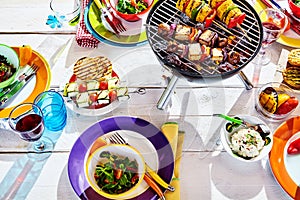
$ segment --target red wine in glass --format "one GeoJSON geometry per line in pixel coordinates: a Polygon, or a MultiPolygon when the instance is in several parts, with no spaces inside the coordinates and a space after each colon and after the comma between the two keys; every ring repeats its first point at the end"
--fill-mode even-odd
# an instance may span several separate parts
{"type": "Polygon", "coordinates": [[[268,45],[276,41],[279,37],[281,33],[281,28],[279,27],[275,24],[271,22],[263,22],[262,24],[264,28],[263,27],[264,33],[264,37],[262,43],[262,45],[268,45]]]}
{"type": "Polygon", "coordinates": [[[20,134],[22,138],[23,139],[30,142],[39,140],[41,137],[44,130],[44,125],[42,121],[42,117],[40,115],[31,113],[33,114],[30,114],[23,116],[17,121],[15,129],[20,132],[20,134]]]}

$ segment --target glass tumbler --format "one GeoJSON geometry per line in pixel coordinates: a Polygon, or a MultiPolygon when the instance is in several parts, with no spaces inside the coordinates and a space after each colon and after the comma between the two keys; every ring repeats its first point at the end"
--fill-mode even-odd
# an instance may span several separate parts
{"type": "Polygon", "coordinates": [[[35,99],[34,102],[42,111],[44,118],[44,122],[46,129],[50,130],[51,131],[60,131],[65,127],[67,120],[67,112],[64,100],[62,96],[57,92],[51,90],[40,93],[35,99]]]}
{"type": "Polygon", "coordinates": [[[79,21],[80,15],[80,4],[79,0],[51,0],[50,3],[50,8],[59,22],[63,25],[63,24],[67,24],[71,26],[75,26],[79,21]]]}

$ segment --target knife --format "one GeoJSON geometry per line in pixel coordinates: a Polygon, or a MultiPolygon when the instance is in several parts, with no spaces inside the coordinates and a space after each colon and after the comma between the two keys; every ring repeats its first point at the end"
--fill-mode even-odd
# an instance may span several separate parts
{"type": "Polygon", "coordinates": [[[294,17],[285,9],[281,7],[278,3],[273,0],[270,0],[270,2],[267,0],[261,0],[261,2],[263,2],[266,6],[270,8],[275,8],[269,3],[271,2],[274,6],[285,14],[289,19],[291,29],[296,33],[300,35],[300,23],[294,19],[294,17]]]}
{"type": "Polygon", "coordinates": [[[3,107],[6,103],[14,98],[24,87],[33,77],[36,73],[32,73],[23,80],[19,82],[15,85],[14,84],[13,89],[6,94],[0,98],[0,106],[3,107]]]}

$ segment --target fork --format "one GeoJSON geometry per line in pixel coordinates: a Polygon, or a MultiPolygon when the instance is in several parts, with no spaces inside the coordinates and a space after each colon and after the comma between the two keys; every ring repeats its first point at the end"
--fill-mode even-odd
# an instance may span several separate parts
{"type": "Polygon", "coordinates": [[[37,72],[39,68],[37,65],[34,64],[30,67],[20,75],[18,76],[17,80],[12,83],[12,84],[8,86],[1,92],[0,97],[0,98],[4,96],[17,87],[18,83],[22,82],[24,80],[29,76],[32,74],[37,72]]]}
{"type": "Polygon", "coordinates": [[[106,7],[108,12],[111,14],[113,23],[119,32],[123,32],[127,30],[126,29],[123,25],[121,21],[118,17],[116,17],[114,12],[111,6],[107,1],[108,0],[104,0],[105,4],[105,8],[106,7]]]}
{"type": "MultiPolygon", "coordinates": [[[[145,162],[146,170],[149,175],[160,185],[164,188],[170,191],[175,191],[175,188],[167,183],[152,169],[151,169],[149,165],[145,162]]],[[[126,142],[126,140],[117,132],[108,137],[108,139],[111,143],[116,144],[124,144],[130,146],[130,144],[126,142]]]]}
{"type": "Polygon", "coordinates": [[[114,33],[118,36],[119,36],[119,33],[126,31],[126,29],[123,25],[120,19],[115,16],[114,12],[109,4],[109,3],[106,2],[106,0],[104,0],[105,4],[105,6],[99,1],[101,0],[94,0],[94,1],[99,9],[100,9],[101,13],[101,20],[102,18],[103,17],[113,30],[114,33]]]}

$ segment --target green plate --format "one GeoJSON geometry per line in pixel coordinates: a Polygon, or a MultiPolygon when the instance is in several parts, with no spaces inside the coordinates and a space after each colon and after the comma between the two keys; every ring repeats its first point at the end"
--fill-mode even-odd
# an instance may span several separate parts
{"type": "Polygon", "coordinates": [[[146,21],[146,17],[140,21],[134,22],[129,22],[124,20],[120,18],[120,19],[127,30],[119,34],[121,35],[118,37],[113,33],[107,30],[105,27],[106,24],[101,22],[101,12],[93,1],[85,8],[84,19],[87,28],[90,33],[96,38],[100,41],[113,45],[118,46],[134,46],[141,45],[147,43],[147,39],[145,27],[144,25],[146,21]]]}

